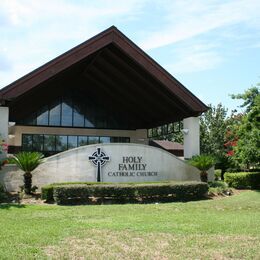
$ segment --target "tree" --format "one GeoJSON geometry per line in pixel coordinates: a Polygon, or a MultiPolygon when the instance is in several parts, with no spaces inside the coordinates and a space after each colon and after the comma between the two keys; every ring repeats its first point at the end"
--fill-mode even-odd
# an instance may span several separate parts
{"type": "Polygon", "coordinates": [[[25,194],[31,194],[32,184],[32,176],[31,172],[37,168],[41,163],[43,158],[43,156],[41,153],[35,152],[22,152],[13,157],[13,161],[24,173],[24,188],[25,194]]]}
{"type": "Polygon", "coordinates": [[[215,155],[224,153],[224,144],[226,129],[226,125],[227,109],[220,103],[215,107],[210,104],[209,106],[209,110],[203,114],[200,118],[200,145],[201,153],[206,154],[215,154],[215,155]]]}
{"type": "Polygon", "coordinates": [[[232,94],[231,97],[233,99],[240,99],[244,100],[244,103],[238,107],[245,108],[246,108],[245,113],[247,113],[251,111],[253,107],[256,107],[259,99],[259,90],[258,86],[260,86],[260,83],[257,83],[255,87],[252,87],[247,90],[242,94],[232,94]]]}
{"type": "Polygon", "coordinates": [[[207,172],[215,163],[215,159],[213,156],[209,155],[198,155],[194,156],[187,162],[191,165],[195,167],[201,171],[200,174],[200,178],[202,182],[208,182],[208,176],[207,172]]]}
{"type": "Polygon", "coordinates": [[[260,85],[259,83],[254,87],[250,88],[243,93],[244,94],[232,95],[232,99],[240,99],[244,100],[243,104],[239,107],[244,107],[245,111],[242,117],[241,123],[237,132],[237,137],[238,139],[237,144],[234,149],[234,159],[243,167],[247,169],[251,167],[259,166],[260,156],[260,96],[258,87],[256,87],[260,85]]]}
{"type": "Polygon", "coordinates": [[[230,160],[227,154],[225,145],[226,141],[227,121],[227,110],[220,102],[216,107],[210,104],[209,106],[209,110],[203,114],[200,118],[200,149],[202,154],[210,154],[215,156],[216,160],[216,168],[221,169],[222,171],[222,178],[223,180],[223,175],[226,170],[230,164],[230,160]]]}
{"type": "Polygon", "coordinates": [[[227,129],[225,139],[225,145],[227,157],[229,160],[229,166],[234,169],[238,169],[240,168],[238,163],[235,159],[234,161],[234,155],[235,147],[237,146],[238,138],[238,132],[241,126],[243,115],[242,113],[237,113],[237,110],[233,110],[230,116],[231,117],[228,117],[226,121],[227,129]]]}

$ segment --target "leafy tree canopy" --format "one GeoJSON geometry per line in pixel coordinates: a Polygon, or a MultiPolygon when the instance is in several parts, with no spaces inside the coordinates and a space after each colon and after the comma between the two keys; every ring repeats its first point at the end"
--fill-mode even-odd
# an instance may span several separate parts
{"type": "Polygon", "coordinates": [[[257,96],[259,101],[259,90],[258,86],[260,86],[260,83],[257,83],[255,87],[252,87],[247,90],[242,94],[232,94],[231,97],[233,99],[240,99],[244,100],[244,103],[239,107],[246,108],[246,113],[252,110],[252,108],[256,106],[257,98],[257,96]]]}
{"type": "MultiPolygon", "coordinates": [[[[237,138],[238,140],[237,145],[234,150],[235,151],[234,155],[234,159],[244,167],[248,168],[254,166],[258,166],[260,158],[260,98],[259,89],[258,87],[254,87],[247,90],[243,94],[233,95],[235,98],[245,100],[241,107],[246,107],[246,110],[242,117],[241,123],[237,131],[237,138]]],[[[256,84],[259,86],[260,84],[256,84]]]]}
{"type": "Polygon", "coordinates": [[[200,118],[200,148],[202,154],[211,154],[218,157],[223,157],[226,152],[224,144],[225,144],[225,137],[227,125],[226,119],[228,110],[220,103],[216,107],[210,104],[209,106],[209,110],[203,114],[200,118]]]}

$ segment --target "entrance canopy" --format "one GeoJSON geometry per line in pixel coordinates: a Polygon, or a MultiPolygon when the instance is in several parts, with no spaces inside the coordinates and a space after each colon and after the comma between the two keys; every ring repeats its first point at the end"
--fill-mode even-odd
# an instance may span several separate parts
{"type": "Polygon", "coordinates": [[[9,106],[10,120],[16,122],[61,96],[72,91],[87,100],[92,99],[117,117],[126,119],[133,129],[146,129],[181,120],[185,118],[198,116],[203,112],[207,110],[207,106],[196,97],[171,75],[116,28],[113,26],[49,62],[0,90],[0,105],[9,106]]]}

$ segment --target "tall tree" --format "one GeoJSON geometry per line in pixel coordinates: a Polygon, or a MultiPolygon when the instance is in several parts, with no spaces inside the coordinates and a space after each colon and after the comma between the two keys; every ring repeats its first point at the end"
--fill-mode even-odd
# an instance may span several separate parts
{"type": "Polygon", "coordinates": [[[224,152],[225,135],[226,131],[226,124],[227,110],[221,103],[216,106],[216,107],[210,104],[209,106],[209,110],[203,114],[200,118],[200,145],[201,153],[206,154],[211,154],[216,155],[223,154],[224,152]]]}
{"type": "Polygon", "coordinates": [[[227,121],[227,110],[221,103],[216,106],[209,104],[209,110],[203,114],[200,118],[200,149],[202,154],[210,154],[215,156],[216,160],[216,166],[214,167],[221,169],[223,174],[229,166],[230,159],[227,155],[227,150],[225,146],[226,141],[227,121]]]}
{"type": "Polygon", "coordinates": [[[243,93],[244,94],[232,95],[232,99],[241,99],[245,102],[240,106],[246,108],[241,121],[241,124],[237,132],[238,141],[236,146],[234,149],[234,159],[243,167],[247,169],[253,166],[259,166],[260,162],[260,95],[258,86],[260,86],[259,82],[255,87],[250,88],[243,93]]]}
{"type": "Polygon", "coordinates": [[[240,94],[232,94],[231,97],[233,99],[240,99],[244,100],[243,104],[238,107],[245,108],[246,108],[245,113],[247,113],[251,111],[253,107],[256,107],[259,99],[259,89],[260,83],[257,83],[256,86],[250,88],[245,91],[244,93],[240,94]]]}

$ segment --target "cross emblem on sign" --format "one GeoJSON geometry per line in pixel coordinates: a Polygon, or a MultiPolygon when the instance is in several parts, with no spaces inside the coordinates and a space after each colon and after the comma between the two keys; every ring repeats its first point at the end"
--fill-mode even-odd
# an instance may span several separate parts
{"type": "Polygon", "coordinates": [[[89,160],[97,167],[97,182],[100,182],[101,180],[101,167],[105,165],[108,160],[109,162],[110,158],[110,157],[106,155],[102,150],[101,152],[101,148],[97,148],[97,152],[96,150],[92,155],[93,156],[89,156],[89,160]]]}

